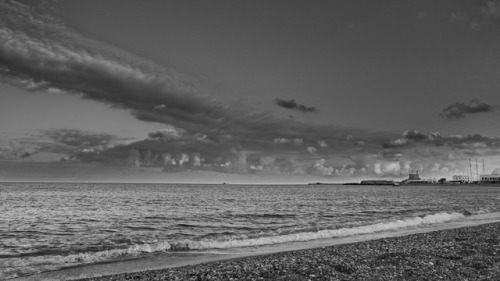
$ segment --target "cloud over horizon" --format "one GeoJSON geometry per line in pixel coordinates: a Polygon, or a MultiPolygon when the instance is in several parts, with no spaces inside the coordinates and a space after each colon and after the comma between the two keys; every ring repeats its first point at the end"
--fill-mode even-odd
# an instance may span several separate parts
{"type": "Polygon", "coordinates": [[[499,109],[498,105],[493,105],[482,102],[478,99],[472,99],[469,103],[465,103],[459,102],[450,105],[443,109],[440,115],[443,119],[452,120],[456,120],[464,118],[467,115],[481,113],[487,113],[496,111],[499,109]]]}
{"type": "Polygon", "coordinates": [[[362,130],[332,126],[326,127],[310,125],[296,121],[282,118],[241,105],[217,101],[207,95],[208,90],[199,79],[145,60],[123,51],[86,38],[65,28],[61,23],[49,16],[40,16],[34,12],[32,7],[13,1],[2,2],[0,30],[0,76],[3,81],[34,91],[47,91],[60,92],[77,95],[127,110],[138,119],[147,122],[157,122],[183,130],[187,134],[202,134],[217,139],[229,136],[234,137],[268,139],[280,136],[287,138],[297,138],[315,135],[341,139],[347,134],[370,135],[362,130]]]}
{"type": "Polygon", "coordinates": [[[314,107],[310,107],[300,104],[298,104],[294,99],[288,100],[287,100],[279,99],[279,98],[274,100],[275,104],[280,107],[287,109],[293,110],[297,110],[303,112],[317,112],[317,109],[314,107]]]}
{"type": "MultiPolygon", "coordinates": [[[[62,154],[76,161],[133,167],[152,167],[165,172],[196,170],[243,174],[312,175],[331,177],[394,176],[412,169],[453,170],[452,160],[461,159],[470,155],[499,155],[499,140],[479,135],[455,136],[443,136],[438,133],[426,133],[419,130],[408,130],[401,135],[390,132],[379,132],[333,124],[315,125],[283,117],[274,112],[266,112],[238,101],[218,100],[211,95],[213,90],[203,78],[183,73],[171,67],[162,66],[117,48],[85,37],[73,31],[48,13],[41,13],[35,7],[11,0],[0,2],[0,81],[40,94],[47,92],[74,95],[102,103],[127,112],[139,120],[154,123],[156,127],[139,139],[121,139],[110,134],[58,128],[41,132],[42,141],[31,143],[33,149],[26,151],[14,146],[0,147],[0,154],[18,159],[27,153],[42,151],[62,154]]],[[[441,116],[446,119],[459,119],[471,114],[495,111],[499,108],[473,99],[469,104],[457,103],[444,108],[441,116]]],[[[277,107],[307,113],[318,112],[317,108],[298,103],[293,99],[274,99],[273,111],[278,111],[277,107]]]]}
{"type": "MultiPolygon", "coordinates": [[[[354,136],[373,146],[392,137],[392,133],[376,132],[339,126],[313,125],[283,118],[236,103],[217,101],[208,95],[209,90],[198,77],[186,75],[174,69],[163,67],[118,49],[84,37],[70,30],[50,15],[37,13],[36,8],[13,1],[0,2],[0,77],[3,81],[31,91],[63,93],[77,95],[126,110],[139,120],[164,124],[167,129],[150,133],[147,139],[126,145],[98,148],[99,142],[110,142],[114,137],[102,134],[91,135],[76,131],[64,130],[46,132],[46,136],[56,144],[44,148],[68,153],[74,148],[78,150],[75,157],[83,161],[107,161],[112,159],[141,165],[173,163],[185,165],[196,162],[196,167],[203,167],[202,162],[207,165],[232,166],[235,172],[247,171],[247,160],[257,155],[268,153],[278,153],[299,159],[305,155],[311,156],[305,147],[319,144],[324,155],[342,152],[358,153],[360,149],[346,136],[354,136]]],[[[277,100],[278,106],[308,112],[316,112],[315,108],[298,104],[294,101],[277,100]]]]}

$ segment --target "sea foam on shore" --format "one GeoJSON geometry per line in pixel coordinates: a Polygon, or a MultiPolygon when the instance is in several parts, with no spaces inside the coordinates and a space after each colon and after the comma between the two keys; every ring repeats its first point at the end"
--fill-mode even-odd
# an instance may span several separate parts
{"type": "Polygon", "coordinates": [[[439,280],[500,280],[500,222],[482,225],[395,237],[307,250],[293,251],[214,262],[182,267],[85,279],[89,281],[126,280],[439,280]]]}
{"type": "Polygon", "coordinates": [[[15,280],[71,280],[93,277],[85,280],[230,280],[258,280],[262,278],[268,280],[308,280],[389,279],[405,280],[436,279],[454,280],[468,278],[497,277],[499,273],[498,267],[500,260],[500,238],[497,234],[500,230],[499,213],[470,216],[462,220],[426,227],[416,227],[393,231],[342,238],[287,245],[287,247],[266,247],[250,248],[245,252],[229,254],[205,252],[194,255],[190,252],[174,252],[167,255],[157,255],[147,258],[110,263],[89,265],[20,278],[15,280]],[[374,278],[368,278],[370,273],[374,272],[374,278]],[[110,274],[115,277],[97,277],[110,274]],[[426,268],[426,273],[420,272],[421,268],[426,268]],[[272,264],[273,268],[268,268],[266,264],[272,264]],[[427,268],[431,263],[433,267],[427,268]],[[262,249],[268,250],[267,254],[262,249]]]}
{"type": "Polygon", "coordinates": [[[143,254],[150,253],[223,249],[233,249],[235,250],[247,247],[252,247],[270,245],[277,245],[287,243],[302,242],[347,237],[351,236],[384,232],[385,231],[393,231],[404,228],[420,226],[429,226],[445,222],[463,219],[465,215],[458,213],[448,213],[444,212],[436,214],[406,218],[359,226],[335,229],[331,229],[307,232],[302,232],[279,235],[264,236],[255,238],[241,237],[240,239],[218,240],[212,240],[208,239],[199,241],[191,240],[167,241],[161,241],[154,243],[135,244],[123,249],[113,249],[102,251],[63,255],[51,255],[15,258],[11,258],[7,263],[2,264],[11,268],[27,267],[25,268],[33,267],[42,268],[49,271],[60,268],[61,263],[68,266],[82,265],[112,260],[116,260],[137,257],[143,254]]]}
{"type": "Polygon", "coordinates": [[[39,280],[44,276],[54,276],[56,271],[65,280],[69,271],[82,273],[70,275],[84,277],[156,269],[205,262],[210,260],[285,251],[345,243],[386,237],[407,234],[413,231],[429,231],[439,229],[443,223],[461,227],[466,220],[477,219],[478,215],[493,215],[500,211],[499,188],[490,186],[478,186],[473,188],[465,186],[448,187],[420,186],[389,188],[382,186],[290,186],[278,185],[262,186],[146,184],[117,184],[13,183],[0,185],[6,199],[2,211],[7,223],[0,228],[0,279],[21,277],[25,280],[39,280]],[[28,194],[33,201],[24,200],[28,194]]]}

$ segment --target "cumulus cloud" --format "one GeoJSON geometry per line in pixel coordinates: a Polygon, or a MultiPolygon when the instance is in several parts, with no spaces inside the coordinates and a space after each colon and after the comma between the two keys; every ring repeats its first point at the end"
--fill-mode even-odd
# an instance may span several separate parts
{"type": "Polygon", "coordinates": [[[163,165],[166,166],[168,166],[173,165],[173,166],[177,165],[177,161],[173,158],[171,154],[167,153],[166,154],[162,154],[163,165]]]}
{"type": "Polygon", "coordinates": [[[385,148],[389,148],[400,147],[404,146],[408,144],[408,139],[406,138],[397,138],[399,139],[392,140],[386,143],[385,143],[381,145],[385,148]]]}
{"type": "Polygon", "coordinates": [[[194,154],[192,158],[193,160],[193,165],[194,167],[198,167],[202,166],[204,159],[198,154],[194,154]]]}
{"type": "Polygon", "coordinates": [[[397,176],[398,174],[405,174],[412,170],[418,170],[429,176],[442,177],[450,176],[468,170],[468,158],[479,157],[488,160],[497,159],[500,154],[500,138],[494,138],[483,136],[478,134],[458,135],[443,135],[438,132],[426,132],[416,129],[403,131],[402,136],[382,145],[384,149],[380,151],[374,156],[362,158],[360,166],[365,165],[370,173],[380,176],[397,176]],[[396,163],[399,163],[399,169],[396,163]]]}
{"type": "MultiPolygon", "coordinates": [[[[413,130],[408,130],[403,132],[403,136],[405,139],[416,140],[423,140],[429,138],[430,135],[429,134],[425,134],[418,129],[411,129],[413,130]]],[[[433,133],[431,134],[435,134],[437,133],[433,133]]]]}
{"type": "Polygon", "coordinates": [[[302,138],[286,139],[288,138],[275,138],[274,141],[275,143],[286,144],[292,143],[296,145],[302,145],[304,141],[302,138]]]}
{"type": "Polygon", "coordinates": [[[337,169],[334,170],[334,174],[337,176],[344,177],[350,177],[354,175],[357,171],[358,170],[354,167],[347,165],[343,165],[341,168],[337,169]]]}
{"type": "Polygon", "coordinates": [[[289,143],[290,140],[289,140],[285,138],[275,138],[274,141],[276,143],[280,143],[282,144],[289,143]]]}
{"type": "Polygon", "coordinates": [[[397,176],[400,175],[401,171],[401,166],[399,162],[394,162],[390,161],[392,162],[379,162],[374,164],[373,167],[373,171],[378,175],[393,175],[397,176]]]}
{"type": "Polygon", "coordinates": [[[158,139],[164,141],[180,139],[183,134],[184,133],[182,129],[177,129],[172,127],[167,129],[158,130],[154,132],[150,132],[148,135],[149,138],[154,139],[158,139]]]}
{"type": "Polygon", "coordinates": [[[324,159],[319,159],[313,163],[313,168],[317,170],[321,175],[326,176],[332,176],[335,169],[334,168],[330,166],[326,166],[326,160],[324,159]]]}
{"type": "Polygon", "coordinates": [[[385,159],[397,161],[404,155],[401,152],[397,151],[393,151],[389,150],[390,151],[384,150],[379,153],[380,158],[385,159]]]}
{"type": "Polygon", "coordinates": [[[315,153],[317,150],[315,147],[309,146],[305,149],[310,153],[315,153]]]}
{"type": "Polygon", "coordinates": [[[185,163],[189,162],[190,160],[188,155],[183,153],[182,152],[181,157],[178,161],[179,165],[181,166],[185,163]]]}
{"type": "Polygon", "coordinates": [[[468,103],[458,102],[454,104],[450,105],[443,109],[440,115],[443,118],[449,120],[455,120],[463,118],[467,115],[471,114],[484,113],[492,112],[498,110],[498,105],[492,105],[482,102],[478,99],[473,99],[468,103]]]}
{"type": "Polygon", "coordinates": [[[296,110],[303,112],[317,112],[317,109],[314,107],[310,107],[300,104],[297,103],[294,99],[288,100],[279,99],[275,99],[275,101],[274,101],[276,105],[287,109],[296,110]]]}
{"type": "Polygon", "coordinates": [[[257,171],[262,171],[264,170],[264,166],[260,165],[250,165],[250,170],[257,171]]]}
{"type": "Polygon", "coordinates": [[[322,140],[319,140],[317,141],[318,145],[322,148],[325,148],[329,146],[327,144],[326,141],[322,140]]]}

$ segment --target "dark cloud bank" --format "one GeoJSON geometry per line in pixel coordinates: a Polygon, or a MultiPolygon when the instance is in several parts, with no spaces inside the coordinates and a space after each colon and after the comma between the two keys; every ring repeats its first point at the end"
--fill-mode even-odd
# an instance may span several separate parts
{"type": "MultiPolygon", "coordinates": [[[[128,144],[106,145],[114,140],[113,136],[65,130],[43,132],[54,144],[44,144],[43,149],[72,154],[74,158],[84,161],[101,161],[125,163],[130,165],[176,167],[216,168],[234,172],[247,172],[254,163],[255,171],[271,163],[283,167],[288,162],[290,166],[311,165],[322,159],[317,154],[314,159],[309,152],[320,149],[324,157],[337,153],[358,153],[386,140],[394,135],[338,126],[316,126],[278,117],[239,105],[215,101],[207,95],[207,90],[200,79],[182,74],[174,69],[165,68],[130,54],[83,37],[67,29],[61,22],[46,14],[41,14],[36,8],[13,1],[0,2],[0,80],[29,90],[41,92],[46,91],[74,94],[127,110],[139,120],[165,124],[165,130],[150,133],[146,139],[128,144]],[[361,140],[367,145],[354,145],[361,140]],[[276,139],[293,141],[275,142],[276,139]],[[349,139],[348,136],[356,136],[356,140],[349,139]],[[298,164],[302,160],[306,164],[298,164]]],[[[314,113],[315,108],[298,104],[294,101],[277,100],[277,104],[286,108],[314,113]]],[[[323,165],[317,164],[319,170],[323,169],[323,165]]]]}
{"type": "Polygon", "coordinates": [[[275,104],[279,106],[287,109],[296,110],[303,112],[317,112],[317,109],[314,107],[310,107],[300,104],[297,103],[294,99],[288,100],[279,99],[275,99],[275,104]]]}
{"type": "Polygon", "coordinates": [[[450,105],[443,109],[440,115],[443,119],[454,120],[463,118],[467,115],[472,114],[483,113],[487,113],[497,111],[499,107],[496,105],[492,105],[482,102],[478,99],[473,99],[468,103],[464,103],[460,102],[450,105]]]}
{"type": "Polygon", "coordinates": [[[432,147],[447,147],[458,150],[464,150],[467,154],[472,156],[483,155],[500,155],[500,138],[492,138],[480,135],[481,134],[470,134],[465,136],[459,135],[442,136],[439,132],[429,132],[425,133],[417,129],[413,129],[403,132],[402,137],[392,140],[382,145],[385,149],[390,149],[413,148],[421,144],[432,147]]]}
{"type": "MultiPolygon", "coordinates": [[[[85,38],[69,30],[52,17],[38,14],[35,8],[13,1],[2,1],[0,7],[0,80],[34,91],[51,91],[78,95],[127,110],[139,120],[165,124],[165,129],[150,133],[145,139],[128,143],[105,133],[91,133],[65,129],[42,132],[43,136],[52,141],[39,146],[39,150],[64,153],[79,161],[112,163],[117,165],[161,167],[165,171],[178,171],[182,169],[190,169],[242,173],[295,174],[315,174],[325,176],[351,176],[357,174],[366,174],[368,168],[374,169],[377,175],[399,172],[397,163],[370,163],[362,155],[373,155],[374,159],[396,160],[402,156],[401,152],[389,149],[400,149],[420,143],[457,146],[480,145],[498,147],[498,140],[475,135],[464,137],[445,137],[408,130],[400,139],[394,134],[335,126],[315,126],[288,119],[284,119],[248,108],[215,101],[206,95],[206,89],[199,79],[185,75],[173,69],[164,68],[122,51],[85,38]],[[342,164],[332,160],[339,155],[349,155],[348,164],[342,164]]],[[[444,116],[462,116],[473,111],[484,112],[484,105],[480,104],[458,105],[444,110],[444,116]]],[[[316,112],[316,108],[298,104],[293,100],[277,100],[276,105],[289,109],[305,112],[316,112]]]]}

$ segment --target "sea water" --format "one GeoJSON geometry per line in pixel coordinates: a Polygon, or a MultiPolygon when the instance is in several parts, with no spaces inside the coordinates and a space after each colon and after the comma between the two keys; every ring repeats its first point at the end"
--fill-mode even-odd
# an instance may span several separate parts
{"type": "Polygon", "coordinates": [[[449,221],[457,221],[471,215],[500,212],[500,187],[472,185],[440,186],[401,186],[283,185],[195,185],[161,184],[0,183],[0,280],[69,267],[143,257],[159,253],[241,249],[264,245],[278,245],[283,243],[318,242],[327,239],[437,224],[449,221]]]}

